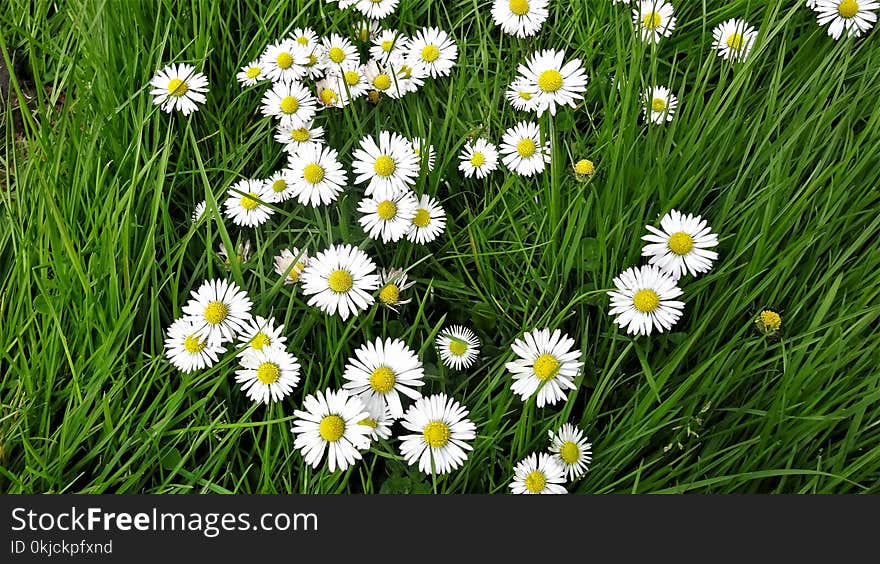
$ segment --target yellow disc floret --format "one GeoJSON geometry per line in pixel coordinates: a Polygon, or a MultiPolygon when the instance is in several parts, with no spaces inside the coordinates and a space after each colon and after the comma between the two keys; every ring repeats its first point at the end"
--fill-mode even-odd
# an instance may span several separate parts
{"type": "Polygon", "coordinates": [[[276,60],[277,66],[282,69],[286,69],[290,68],[293,64],[294,60],[291,54],[287,52],[282,52],[277,55],[276,60]]]}
{"type": "Polygon", "coordinates": [[[546,483],[546,476],[539,470],[534,470],[527,475],[524,481],[524,485],[529,492],[533,494],[538,494],[544,490],[546,483]]]}
{"type": "Polygon", "coordinates": [[[388,200],[384,200],[378,204],[377,209],[377,215],[383,220],[387,221],[392,219],[396,216],[397,212],[397,208],[396,204],[392,201],[388,200]]]}
{"type": "Polygon", "coordinates": [[[297,129],[291,129],[291,139],[300,143],[304,143],[310,139],[310,131],[306,128],[301,128],[297,129]]]}
{"type": "Polygon", "coordinates": [[[332,442],[336,442],[343,436],[345,429],[345,422],[339,415],[327,415],[319,422],[319,434],[325,441],[332,442]]]}
{"type": "Polygon", "coordinates": [[[518,16],[523,16],[529,13],[529,4],[528,0],[510,0],[509,5],[510,9],[512,13],[518,16]]]}
{"type": "Polygon", "coordinates": [[[423,434],[425,443],[434,448],[440,448],[444,446],[448,443],[450,436],[450,430],[447,424],[441,421],[431,421],[424,427],[423,434]]]}
{"type": "Polygon", "coordinates": [[[422,59],[426,62],[433,62],[439,58],[440,52],[438,48],[434,45],[427,45],[421,50],[421,55],[422,59]]]}
{"type": "Polygon", "coordinates": [[[428,210],[423,208],[418,208],[412,222],[413,224],[420,228],[423,228],[430,224],[431,218],[430,214],[428,210]]]}
{"type": "Polygon", "coordinates": [[[536,358],[533,364],[533,370],[537,378],[543,381],[549,380],[555,377],[559,371],[560,365],[557,359],[553,355],[544,353],[536,358]]]}
{"type": "Polygon", "coordinates": [[[670,250],[677,255],[682,256],[688,254],[692,249],[694,245],[693,237],[685,232],[679,231],[670,235],[667,245],[670,250]]]}
{"type": "Polygon", "coordinates": [[[843,0],[838,6],[838,12],[840,16],[847,19],[852,18],[857,15],[860,9],[859,3],[855,0],[843,0]]]}
{"type": "Polygon", "coordinates": [[[657,97],[653,98],[651,107],[654,112],[661,112],[665,110],[666,106],[666,101],[662,98],[657,97]]]}
{"type": "Polygon", "coordinates": [[[353,286],[353,279],[351,275],[348,271],[341,269],[337,269],[328,275],[328,286],[333,292],[340,293],[347,293],[353,286]]]}
{"type": "Polygon", "coordinates": [[[205,347],[208,341],[199,339],[199,337],[195,335],[190,335],[185,338],[184,343],[184,349],[191,354],[200,353],[205,347]]]}
{"type": "Polygon", "coordinates": [[[174,78],[169,81],[167,88],[169,95],[176,97],[184,96],[188,90],[188,84],[184,81],[178,78],[174,78]]]}
{"type": "Polygon", "coordinates": [[[565,463],[570,465],[578,461],[580,454],[577,444],[571,441],[564,442],[560,449],[560,456],[565,463]]]}
{"type": "Polygon", "coordinates": [[[257,367],[256,374],[257,378],[263,385],[269,385],[278,381],[281,373],[280,368],[277,364],[270,362],[264,362],[257,367]]]}
{"type": "Polygon", "coordinates": [[[246,76],[251,79],[257,78],[260,74],[261,72],[261,68],[256,66],[253,66],[248,68],[246,72],[246,76]]]}
{"type": "Polygon", "coordinates": [[[577,162],[574,166],[575,173],[582,176],[587,176],[593,174],[595,169],[592,161],[586,159],[582,159],[577,162]]]}
{"type": "Polygon", "coordinates": [[[729,35],[726,41],[728,47],[733,50],[740,50],[743,44],[743,38],[742,34],[738,33],[734,33],[729,35]]]}
{"type": "Polygon", "coordinates": [[[372,371],[369,381],[371,387],[376,393],[385,394],[392,390],[396,381],[395,374],[393,370],[386,366],[380,366],[372,371]]]}
{"type": "Polygon", "coordinates": [[[391,81],[390,77],[386,74],[378,74],[373,80],[373,86],[382,91],[387,90],[391,85],[391,81]]]}
{"type": "Polygon", "coordinates": [[[375,172],[380,176],[385,177],[391,176],[396,171],[396,165],[394,160],[392,157],[385,155],[381,155],[375,160],[374,167],[375,172]]]}
{"type": "Polygon", "coordinates": [[[661,15],[658,12],[652,11],[644,16],[643,20],[643,24],[646,29],[651,30],[655,30],[661,25],[662,21],[661,15]]]}
{"type": "Polygon", "coordinates": [[[485,163],[485,155],[481,152],[474,152],[471,157],[470,160],[471,165],[475,167],[479,167],[485,163]]]}
{"type": "Polygon", "coordinates": [[[333,62],[338,64],[342,62],[345,58],[345,54],[342,48],[338,47],[331,47],[328,52],[328,56],[333,62]]]}
{"type": "Polygon", "coordinates": [[[254,192],[249,192],[248,194],[241,197],[240,202],[242,208],[249,211],[254,209],[259,206],[259,201],[257,196],[254,192]]]}
{"type": "Polygon", "coordinates": [[[465,354],[468,349],[468,345],[466,342],[458,340],[451,340],[449,343],[449,351],[455,356],[461,356],[465,354]]]}
{"type": "Polygon", "coordinates": [[[224,321],[228,315],[229,309],[227,305],[220,301],[212,301],[206,306],[204,313],[205,320],[210,324],[215,325],[224,321]]]}
{"type": "Polygon", "coordinates": [[[560,72],[554,69],[549,69],[542,72],[538,77],[537,82],[540,89],[545,92],[557,92],[563,85],[563,77],[560,72]]]}
{"type": "Polygon", "coordinates": [[[517,151],[520,156],[524,158],[528,158],[532,157],[535,153],[537,148],[536,144],[533,140],[529,138],[525,138],[520,141],[517,145],[517,151]]]}
{"type": "Polygon", "coordinates": [[[325,175],[325,170],[320,164],[314,163],[310,163],[303,168],[303,175],[304,179],[311,184],[316,184],[322,181],[325,175]]]}
{"type": "Polygon", "coordinates": [[[650,313],[657,309],[660,303],[659,295],[654,291],[650,289],[642,289],[635,293],[633,297],[633,305],[639,312],[646,313],[650,313]]]}
{"type": "Polygon", "coordinates": [[[289,115],[295,113],[299,108],[299,101],[296,97],[292,96],[287,96],[282,98],[280,102],[280,110],[285,114],[289,115]]]}
{"type": "Polygon", "coordinates": [[[271,339],[263,331],[259,332],[251,339],[250,344],[251,347],[256,350],[261,350],[265,347],[271,344],[271,339]]]}
{"type": "Polygon", "coordinates": [[[388,284],[380,291],[379,298],[384,304],[392,306],[398,303],[399,299],[400,290],[397,285],[393,284],[388,284]]]}

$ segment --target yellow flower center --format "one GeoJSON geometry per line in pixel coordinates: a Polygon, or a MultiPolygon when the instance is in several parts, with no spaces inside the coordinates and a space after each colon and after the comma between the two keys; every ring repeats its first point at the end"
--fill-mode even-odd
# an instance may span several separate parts
{"type": "Polygon", "coordinates": [[[321,102],[325,105],[331,105],[335,103],[338,97],[334,91],[326,88],[320,92],[320,98],[321,102]]]}
{"type": "Polygon", "coordinates": [[[447,424],[441,421],[430,421],[425,427],[423,431],[424,441],[430,446],[436,448],[440,448],[444,446],[448,443],[450,436],[450,430],[447,424]]]}
{"type": "Polygon", "coordinates": [[[280,368],[277,364],[270,362],[264,362],[257,368],[256,373],[257,378],[263,385],[269,385],[278,381],[281,373],[280,368]]]}
{"type": "Polygon", "coordinates": [[[429,211],[423,208],[418,208],[412,222],[413,224],[420,228],[424,228],[430,223],[431,217],[429,211]]]}
{"type": "Polygon", "coordinates": [[[528,0],[510,0],[509,5],[511,12],[518,16],[526,15],[529,11],[529,4],[528,0]]]}
{"type": "Polygon", "coordinates": [[[479,167],[485,163],[485,157],[482,152],[474,152],[471,157],[470,160],[471,165],[475,167],[479,167]]]}
{"type": "Polygon", "coordinates": [[[533,370],[537,378],[543,381],[550,380],[556,376],[560,367],[558,360],[553,355],[547,354],[542,354],[536,358],[533,364],[533,370]]]}
{"type": "Polygon", "coordinates": [[[336,442],[343,436],[345,429],[345,422],[339,415],[328,415],[323,418],[319,424],[319,434],[325,441],[332,442],[336,442]]]}
{"type": "Polygon", "coordinates": [[[384,52],[388,53],[392,50],[394,42],[391,40],[386,40],[381,43],[381,48],[384,52]]]}
{"type": "Polygon", "coordinates": [[[348,86],[353,86],[357,85],[360,81],[360,74],[356,71],[345,71],[344,76],[345,80],[348,86]]]}
{"type": "Polygon", "coordinates": [[[742,34],[738,33],[734,33],[729,35],[726,41],[728,47],[733,50],[737,50],[741,49],[743,42],[743,38],[742,34]]]}
{"type": "Polygon", "coordinates": [[[374,429],[376,429],[379,423],[375,420],[377,419],[370,418],[368,417],[358,422],[359,425],[362,425],[370,427],[374,429]]]}
{"type": "Polygon", "coordinates": [[[261,71],[260,67],[254,66],[253,67],[249,67],[246,72],[246,76],[251,79],[255,78],[259,75],[261,71]]]}
{"type": "Polygon", "coordinates": [[[337,269],[328,276],[328,285],[331,290],[336,293],[346,293],[353,287],[353,279],[351,275],[348,271],[341,269],[337,269]]]}
{"type": "Polygon", "coordinates": [[[662,98],[657,97],[653,98],[651,107],[654,112],[661,112],[665,110],[666,106],[666,101],[662,98]]]}
{"type": "Polygon", "coordinates": [[[277,55],[276,59],[276,63],[279,68],[283,69],[287,69],[291,67],[293,63],[293,58],[291,54],[287,52],[282,52],[277,55]]]}
{"type": "Polygon", "coordinates": [[[202,351],[205,347],[208,342],[205,340],[201,340],[195,335],[190,335],[185,338],[184,343],[184,347],[186,351],[192,354],[198,353],[202,351]]]}
{"type": "Polygon", "coordinates": [[[527,138],[520,141],[517,146],[517,151],[520,156],[524,158],[528,158],[532,157],[535,153],[537,148],[535,142],[531,139],[527,138]]]}
{"type": "Polygon", "coordinates": [[[760,314],[759,319],[760,323],[766,330],[777,331],[781,328],[781,316],[776,312],[769,310],[763,310],[760,314]]]}
{"type": "Polygon", "coordinates": [[[532,99],[532,94],[528,91],[519,91],[518,94],[522,99],[527,101],[532,99]]]}
{"type": "Polygon", "coordinates": [[[316,64],[317,64],[318,60],[317,56],[312,53],[311,52],[308,56],[308,61],[305,66],[308,67],[312,67],[316,64]]]}
{"type": "Polygon", "coordinates": [[[563,86],[563,78],[560,72],[554,69],[550,69],[542,72],[538,77],[537,81],[540,89],[545,92],[556,92],[563,86]]]}
{"type": "MultiPolygon", "coordinates": [[[[359,32],[360,36],[361,41],[367,41],[369,38],[369,29],[366,27],[361,27],[359,32]]],[[[374,2],[375,4],[375,0],[373,0],[374,2]]]]}
{"type": "Polygon", "coordinates": [[[188,90],[188,84],[184,81],[178,78],[174,78],[169,81],[167,88],[170,96],[179,97],[184,95],[188,90]]]}
{"type": "Polygon", "coordinates": [[[293,96],[287,96],[281,99],[280,108],[282,112],[289,115],[294,113],[298,110],[299,106],[299,102],[297,98],[293,96]]]}
{"type": "Polygon", "coordinates": [[[396,381],[395,374],[391,369],[386,366],[379,366],[370,374],[370,384],[373,390],[381,394],[386,394],[392,390],[396,381]]]}
{"type": "Polygon", "coordinates": [[[586,159],[582,159],[577,162],[574,167],[576,174],[584,176],[593,174],[594,170],[594,164],[590,161],[586,159]]]}
{"type": "Polygon", "coordinates": [[[468,348],[468,344],[465,342],[457,340],[451,340],[448,347],[450,352],[455,356],[462,356],[467,352],[468,348]]]}
{"type": "Polygon", "coordinates": [[[316,163],[310,163],[304,167],[303,172],[304,179],[311,184],[316,184],[322,181],[325,175],[325,171],[323,167],[316,163]]]}
{"type": "Polygon", "coordinates": [[[271,188],[276,193],[284,191],[287,187],[287,182],[283,179],[277,179],[272,183],[271,188]]]}
{"type": "Polygon", "coordinates": [[[291,139],[292,139],[300,143],[307,142],[310,138],[310,131],[306,128],[300,128],[291,130],[291,139]]]}
{"type": "Polygon", "coordinates": [[[656,29],[661,25],[662,21],[662,16],[657,12],[653,11],[645,15],[643,19],[643,24],[645,28],[652,31],[656,29]]]}
{"type": "Polygon", "coordinates": [[[309,40],[307,39],[309,38],[304,35],[302,35],[296,38],[296,42],[300,44],[301,45],[307,45],[309,40]]]}
{"type": "Polygon", "coordinates": [[[300,272],[306,267],[302,262],[297,262],[292,269],[288,272],[288,277],[291,281],[295,283],[299,281],[300,276],[300,272]]]}
{"type": "Polygon", "coordinates": [[[539,470],[534,470],[527,475],[524,482],[526,489],[533,494],[538,494],[544,490],[546,483],[546,476],[539,470]]]}
{"type": "Polygon", "coordinates": [[[848,19],[854,17],[858,13],[860,8],[858,2],[855,0],[843,0],[838,6],[838,12],[841,17],[848,19]]]}
{"type": "Polygon", "coordinates": [[[412,72],[413,69],[411,67],[404,64],[400,68],[400,72],[404,78],[408,79],[411,78],[412,72]]]}
{"type": "Polygon", "coordinates": [[[426,45],[421,52],[421,56],[424,61],[429,63],[434,61],[438,59],[440,52],[438,48],[434,45],[426,45]]]}
{"type": "Polygon", "coordinates": [[[377,209],[377,215],[383,220],[387,221],[394,218],[397,213],[397,208],[396,204],[392,201],[388,200],[384,200],[378,204],[377,209]]]}
{"type": "Polygon", "coordinates": [[[212,301],[206,306],[204,313],[205,320],[210,324],[215,325],[220,323],[225,320],[229,312],[228,306],[224,303],[220,301],[212,301]]]}
{"type": "Polygon", "coordinates": [[[381,301],[387,305],[394,305],[398,303],[400,291],[398,287],[394,284],[388,284],[381,290],[379,296],[381,301]]]}
{"type": "Polygon", "coordinates": [[[329,58],[335,63],[340,64],[345,58],[345,54],[342,48],[338,47],[332,47],[328,53],[329,58]]]}
{"type": "Polygon", "coordinates": [[[560,456],[566,464],[574,464],[579,458],[580,452],[577,444],[571,441],[564,442],[560,449],[560,456]]]}
{"type": "Polygon", "coordinates": [[[386,74],[380,74],[375,77],[373,81],[373,85],[379,90],[383,91],[388,89],[391,85],[391,81],[390,77],[386,74]]]}
{"type": "Polygon", "coordinates": [[[255,193],[249,192],[248,194],[241,197],[240,202],[242,208],[249,211],[254,209],[259,206],[259,202],[255,193]]]}
{"type": "Polygon", "coordinates": [[[682,232],[675,232],[670,236],[667,244],[669,249],[675,254],[680,256],[688,254],[692,250],[694,243],[693,238],[688,233],[682,232]]]}
{"type": "Polygon", "coordinates": [[[381,155],[375,160],[374,167],[375,172],[380,176],[385,177],[391,176],[396,171],[396,165],[394,159],[386,155],[381,155]]]}
{"type": "Polygon", "coordinates": [[[643,313],[649,313],[654,311],[659,306],[660,300],[658,294],[654,291],[650,289],[642,289],[635,293],[633,297],[633,306],[639,311],[643,313]]]}
{"type": "Polygon", "coordinates": [[[256,350],[261,350],[265,347],[271,344],[271,339],[263,331],[259,332],[251,339],[250,344],[251,347],[256,350]]]}

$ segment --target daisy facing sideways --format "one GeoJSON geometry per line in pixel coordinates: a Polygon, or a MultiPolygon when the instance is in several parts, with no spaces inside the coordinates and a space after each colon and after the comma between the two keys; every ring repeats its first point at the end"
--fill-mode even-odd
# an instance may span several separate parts
{"type": "Polygon", "coordinates": [[[512,391],[524,401],[537,393],[536,405],[541,408],[546,404],[551,405],[566,399],[568,391],[576,389],[574,381],[584,363],[579,361],[581,350],[571,350],[575,341],[557,329],[552,332],[546,328],[540,330],[536,329],[523,335],[522,339],[516,339],[510,347],[519,358],[505,364],[506,368],[513,376],[512,391]]]}
{"type": "Polygon", "coordinates": [[[192,292],[190,300],[183,306],[182,311],[186,319],[195,325],[196,333],[207,341],[208,345],[214,346],[235,340],[236,336],[243,331],[246,324],[251,318],[250,312],[252,304],[246,293],[237,284],[222,279],[206,280],[198,289],[192,292]]]}
{"type": "Polygon", "coordinates": [[[412,299],[401,299],[401,294],[415,284],[415,281],[408,281],[408,275],[404,270],[397,268],[387,270],[383,269],[380,275],[380,283],[379,300],[380,304],[390,309],[396,313],[400,313],[397,308],[403,305],[410,303],[412,299]]]}
{"type": "Polygon", "coordinates": [[[373,405],[367,405],[366,409],[370,416],[358,422],[362,425],[370,427],[370,436],[373,441],[390,438],[392,434],[390,426],[394,424],[395,420],[391,415],[390,411],[387,405],[376,403],[373,405]]]}
{"type": "Polygon", "coordinates": [[[210,367],[218,362],[218,356],[225,352],[225,347],[220,344],[209,345],[206,339],[198,334],[198,326],[192,320],[181,318],[174,321],[167,331],[165,342],[165,355],[174,366],[182,372],[187,373],[210,367]]]}
{"type": "Polygon", "coordinates": [[[538,125],[532,122],[521,122],[504,133],[500,147],[500,151],[502,155],[502,161],[508,169],[517,174],[528,177],[543,172],[546,164],[550,163],[550,142],[542,144],[540,140],[540,131],[538,125]]]}
{"type": "Polygon", "coordinates": [[[550,451],[556,461],[565,471],[570,481],[580,478],[586,471],[592,459],[592,445],[588,442],[582,430],[569,423],[564,423],[558,432],[548,431],[549,437],[551,442],[550,451]]]}
{"type": "Polygon", "coordinates": [[[474,332],[467,328],[459,325],[454,325],[440,331],[435,341],[436,348],[444,366],[458,370],[465,370],[471,367],[478,359],[481,342],[474,332]]]}
{"type": "Polygon", "coordinates": [[[422,195],[418,201],[418,205],[407,234],[407,239],[412,242],[419,244],[426,244],[436,239],[445,230],[446,220],[445,212],[441,205],[433,198],[427,195],[422,195]]]}
{"type": "Polygon", "coordinates": [[[400,452],[410,465],[418,464],[418,469],[426,474],[445,474],[462,466],[473,447],[467,442],[475,438],[476,425],[467,418],[469,412],[455,400],[441,393],[419,399],[408,409],[401,422],[405,429],[415,434],[401,436],[400,452]]]}
{"type": "Polygon", "coordinates": [[[645,227],[651,232],[641,238],[649,243],[642,248],[642,256],[650,257],[649,263],[656,266],[676,279],[689,272],[693,277],[712,269],[712,262],[718,258],[717,252],[706,250],[718,245],[717,235],[711,232],[706,220],[692,214],[684,215],[676,210],[672,210],[660,219],[661,230],[649,225],[645,227]]]}
{"type": "Polygon", "coordinates": [[[364,194],[383,200],[388,199],[414,185],[419,174],[419,160],[408,140],[399,134],[383,131],[379,135],[378,143],[370,135],[361,139],[359,148],[352,153],[353,169],[356,176],[354,182],[358,183],[369,182],[364,194]]]}
{"type": "Polygon", "coordinates": [[[241,369],[237,370],[235,380],[250,399],[259,403],[267,404],[271,401],[276,402],[289,395],[300,380],[299,376],[300,366],[297,359],[282,348],[272,347],[267,347],[260,350],[248,349],[241,359],[241,369]]]}
{"type": "Polygon", "coordinates": [[[348,245],[338,245],[319,252],[311,259],[301,276],[303,294],[309,296],[308,304],[331,315],[338,314],[344,322],[351,315],[356,316],[374,303],[372,292],[379,287],[379,277],[376,273],[376,266],[372,259],[359,248],[348,245]]]}
{"type": "Polygon", "coordinates": [[[626,330],[628,334],[643,335],[650,335],[655,328],[659,333],[668,330],[680,319],[685,303],[675,299],[683,293],[672,276],[664,272],[654,265],[644,265],[639,268],[629,268],[613,280],[616,290],[607,292],[611,299],[610,315],[615,316],[614,323],[626,330]]]}
{"type": "Polygon", "coordinates": [[[500,26],[504,33],[522,38],[536,35],[549,14],[547,7],[549,0],[494,0],[491,12],[495,24],[500,26]]]}
{"type": "Polygon", "coordinates": [[[727,60],[738,62],[745,60],[748,56],[754,44],[758,32],[745,21],[740,19],[730,19],[717,26],[713,31],[713,47],[718,51],[718,55],[727,60]]]}
{"type": "Polygon", "coordinates": [[[403,190],[387,199],[380,199],[373,197],[366,197],[359,202],[358,210],[362,215],[358,220],[369,238],[381,240],[385,243],[399,241],[406,235],[415,216],[418,204],[412,192],[408,190],[403,190]]]}
{"type": "Polygon", "coordinates": [[[564,59],[565,55],[564,51],[545,50],[536,53],[523,65],[519,65],[518,71],[534,92],[534,101],[533,108],[539,116],[549,109],[551,115],[555,115],[557,106],[566,106],[575,107],[576,101],[583,98],[583,93],[586,89],[588,78],[579,59],[573,59],[566,63],[564,59]]]}
{"type": "Polygon", "coordinates": [[[353,357],[349,358],[343,376],[346,381],[342,387],[362,399],[366,405],[383,404],[389,407],[392,417],[399,418],[403,415],[403,407],[400,396],[403,395],[413,400],[419,399],[422,395],[418,390],[423,384],[424,371],[421,362],[415,352],[400,339],[377,339],[372,343],[367,343],[355,350],[353,357]]]}
{"type": "Polygon", "coordinates": [[[205,103],[208,90],[208,81],[204,73],[196,72],[194,66],[187,64],[171,64],[156,72],[150,82],[151,89],[149,94],[153,96],[153,103],[160,106],[162,110],[168,113],[179,111],[185,116],[199,109],[199,105],[205,103]]]}
{"type": "Polygon", "coordinates": [[[544,453],[537,454],[533,453],[515,465],[513,481],[509,484],[512,494],[566,494],[568,490],[564,487],[565,477],[565,470],[550,454],[544,453]]]}
{"type": "Polygon", "coordinates": [[[828,25],[827,34],[835,39],[839,39],[845,31],[847,35],[857,37],[873,27],[877,19],[876,9],[880,9],[880,2],[873,0],[816,0],[814,9],[817,14],[817,21],[820,26],[828,25]]]}
{"type": "Polygon", "coordinates": [[[363,457],[359,451],[369,449],[372,427],[359,424],[370,416],[362,401],[343,390],[333,391],[329,389],[307,396],[303,401],[304,410],[294,410],[295,421],[291,431],[295,436],[294,447],[300,451],[306,463],[315,468],[322,462],[326,451],[329,470],[334,473],[337,469],[344,471],[363,457]]]}
{"type": "Polygon", "coordinates": [[[244,227],[256,227],[263,224],[275,211],[264,203],[271,202],[274,197],[271,189],[263,181],[254,179],[237,181],[228,191],[229,195],[224,203],[225,213],[235,224],[244,227]]]}
{"type": "Polygon", "coordinates": [[[474,177],[480,179],[484,178],[498,167],[498,156],[497,147],[483,138],[479,138],[474,141],[466,143],[460,155],[460,160],[459,169],[467,178],[474,177]]]}
{"type": "Polygon", "coordinates": [[[291,249],[282,249],[279,254],[274,259],[274,268],[276,273],[285,277],[284,284],[295,284],[299,281],[303,271],[309,264],[309,257],[305,249],[301,251],[295,247],[291,249]]]}

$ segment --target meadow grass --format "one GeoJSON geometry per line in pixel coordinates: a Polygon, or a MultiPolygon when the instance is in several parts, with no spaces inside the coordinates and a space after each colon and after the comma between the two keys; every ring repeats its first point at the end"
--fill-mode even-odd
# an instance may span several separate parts
{"type": "MultiPolygon", "coordinates": [[[[285,162],[269,119],[258,116],[262,87],[241,89],[233,76],[267,44],[298,25],[349,34],[355,16],[319,1],[209,2],[12,0],[0,17],[0,49],[8,66],[17,52],[30,70],[37,98],[24,120],[24,142],[14,143],[11,112],[5,113],[5,191],[0,192],[0,490],[7,492],[198,492],[273,493],[398,492],[505,493],[517,460],[548,447],[547,433],[568,420],[585,429],[595,452],[589,473],[570,488],[579,493],[642,492],[880,492],[880,337],[875,329],[880,315],[880,165],[880,64],[876,30],[860,40],[831,40],[800,1],[676,1],[678,29],[658,46],[643,45],[633,34],[628,8],[602,0],[552,1],[551,16],[533,41],[506,37],[494,26],[486,0],[408,1],[384,22],[409,34],[428,24],[453,34],[461,52],[451,78],[429,81],[419,93],[373,105],[365,99],[322,117],[329,143],[347,163],[359,137],[384,129],[427,137],[437,150],[437,166],[419,180],[418,191],[441,199],[450,220],[444,235],[428,247],[368,241],[356,220],[360,187],[349,189],[337,204],[313,210],[287,201],[261,229],[240,230],[216,213],[228,186],[243,177],[266,177],[285,162]],[[341,385],[344,362],[357,346],[376,337],[400,337],[421,353],[428,375],[424,391],[449,393],[470,409],[478,434],[466,466],[446,476],[424,476],[402,462],[396,438],[377,444],[354,469],[335,473],[307,467],[294,447],[290,421],[306,393],[341,385]],[[301,384],[286,401],[266,407],[251,403],[234,383],[235,356],[195,375],[178,373],[163,356],[164,333],[195,287],[214,276],[229,276],[248,290],[257,314],[277,317],[302,368],[301,384]],[[703,215],[720,235],[719,258],[710,274],[683,280],[685,314],[671,333],[633,339],[612,325],[606,293],[619,271],[640,263],[641,235],[671,208],[703,215]],[[534,180],[498,171],[486,181],[466,180],[456,169],[458,152],[469,135],[479,132],[498,142],[505,128],[529,116],[514,111],[502,97],[519,64],[536,48],[561,48],[582,59],[591,79],[583,104],[538,120],[553,142],[553,164],[534,180]],[[399,315],[375,308],[345,323],[307,306],[297,286],[283,286],[271,263],[279,249],[293,245],[315,251],[341,241],[361,246],[383,266],[412,266],[414,299],[399,315]],[[512,359],[510,343],[528,329],[562,328],[584,353],[585,367],[566,403],[540,408],[513,395],[504,363],[512,359]],[[190,118],[158,112],[145,88],[154,71],[169,62],[192,62],[210,78],[209,102],[190,118]],[[432,348],[434,335],[451,322],[472,326],[483,341],[482,361],[466,375],[444,369],[432,348]],[[711,52],[711,28],[729,17],[743,17],[761,29],[749,61],[734,67],[711,52]],[[639,91],[650,84],[668,85],[681,101],[674,121],[662,127],[643,124],[639,91]],[[250,236],[256,248],[250,261],[227,272],[216,251],[250,236]],[[760,335],[752,321],[763,306],[781,311],[784,327],[776,338],[760,335]],[[570,166],[581,157],[595,161],[598,171],[588,183],[576,180],[570,166]],[[193,227],[188,216],[205,197],[216,219],[193,227]],[[627,81],[619,95],[610,77],[627,81]]],[[[24,96],[13,79],[12,96],[24,96]]]]}

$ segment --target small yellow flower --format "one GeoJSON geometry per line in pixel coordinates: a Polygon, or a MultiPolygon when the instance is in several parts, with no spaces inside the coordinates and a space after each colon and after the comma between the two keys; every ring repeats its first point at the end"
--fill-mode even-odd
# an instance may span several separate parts
{"type": "Polygon", "coordinates": [[[766,335],[771,335],[781,330],[782,324],[782,320],[780,314],[770,309],[763,309],[754,321],[757,328],[766,335]]]}
{"type": "Polygon", "coordinates": [[[589,160],[585,159],[581,159],[574,164],[574,168],[575,174],[579,177],[587,177],[592,175],[595,171],[595,167],[593,162],[589,160]]]}

